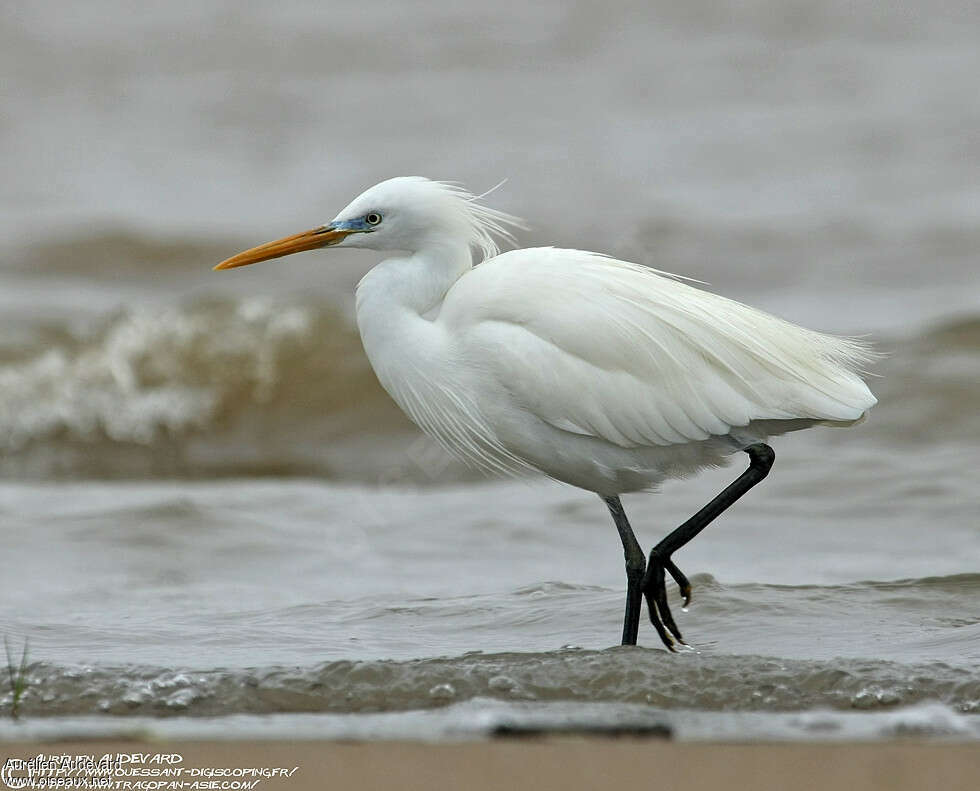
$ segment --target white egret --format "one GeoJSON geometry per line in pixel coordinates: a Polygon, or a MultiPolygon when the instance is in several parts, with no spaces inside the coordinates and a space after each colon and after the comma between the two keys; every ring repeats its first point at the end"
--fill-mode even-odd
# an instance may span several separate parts
{"type": "Polygon", "coordinates": [[[622,540],[626,560],[627,596],[622,643],[635,645],[643,597],[661,640],[670,650],[683,641],[667,602],[665,571],[675,579],[687,604],[691,587],[671,556],[768,473],[775,458],[767,437],[820,424],[842,426],[856,424],[877,401],[856,371],[872,357],[866,344],[807,330],[651,269],[590,252],[551,248],[521,249],[499,254],[496,239],[513,240],[508,227],[521,227],[518,219],[486,207],[462,188],[417,177],[399,177],[375,185],[356,198],[329,223],[243,252],[215,267],[227,269],[318,247],[351,247],[403,252],[371,268],[356,288],[356,316],[364,348],[382,386],[417,425],[462,459],[490,473],[515,473],[530,469],[597,494],[606,502],[622,540]],[[646,559],[621,505],[620,494],[654,488],[659,482],[722,464],[737,450],[749,454],[749,468],[709,504],[657,544],[646,559]]]}

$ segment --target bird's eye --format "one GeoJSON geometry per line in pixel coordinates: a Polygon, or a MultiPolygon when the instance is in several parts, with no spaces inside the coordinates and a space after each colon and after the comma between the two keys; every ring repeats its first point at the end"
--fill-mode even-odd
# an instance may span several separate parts
{"type": "Polygon", "coordinates": [[[382,221],[382,217],[379,213],[373,212],[365,215],[365,222],[371,226],[376,226],[382,221]]]}

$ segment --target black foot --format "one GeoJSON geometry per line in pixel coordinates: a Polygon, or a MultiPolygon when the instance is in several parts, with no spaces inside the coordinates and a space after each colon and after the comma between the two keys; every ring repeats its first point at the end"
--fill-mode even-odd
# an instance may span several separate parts
{"type": "Polygon", "coordinates": [[[675,651],[677,644],[687,646],[672,616],[668,603],[665,582],[665,572],[669,572],[679,587],[686,607],[691,601],[691,585],[687,578],[668,557],[662,557],[656,547],[650,554],[649,560],[642,587],[648,606],[650,620],[665,646],[671,651],[675,651]]]}
{"type": "Polygon", "coordinates": [[[674,650],[676,643],[686,646],[673,620],[667,601],[665,582],[665,571],[670,573],[680,587],[686,605],[690,602],[691,584],[670,559],[672,554],[684,546],[697,535],[713,520],[755,485],[767,476],[774,462],[774,453],[768,445],[760,443],[744,448],[750,459],[750,467],[731,484],[703,508],[654,547],[650,554],[642,585],[648,605],[650,618],[667,649],[674,650]]]}

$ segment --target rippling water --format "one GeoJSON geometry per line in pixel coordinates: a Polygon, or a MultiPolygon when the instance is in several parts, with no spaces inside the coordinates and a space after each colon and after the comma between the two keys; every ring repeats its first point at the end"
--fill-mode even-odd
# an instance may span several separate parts
{"type": "MultiPolygon", "coordinates": [[[[0,212],[0,629],[16,652],[30,639],[26,724],[0,726],[0,736],[149,729],[170,735],[267,733],[441,738],[517,729],[585,727],[670,731],[682,738],[862,738],[914,733],[973,738],[980,734],[980,464],[980,286],[976,142],[979,21],[973,5],[885,11],[877,3],[800,5],[760,1],[724,11],[710,3],[592,6],[419,3],[408,17],[395,5],[322,9],[318,4],[280,3],[274,13],[195,1],[133,16],[112,2],[4,7],[0,56],[7,77],[0,212]],[[817,430],[780,439],[773,474],[677,558],[696,586],[693,606],[677,620],[695,650],[672,657],[644,626],[639,649],[618,648],[624,584],[621,547],[603,506],[594,496],[544,481],[483,482],[417,434],[376,385],[352,325],[350,289],[375,258],[334,251],[218,276],[209,266],[243,247],[321,222],[372,181],[402,172],[463,179],[475,190],[511,176],[492,203],[530,218],[536,229],[523,242],[587,246],[709,281],[714,289],[822,330],[867,334],[884,354],[871,385],[881,401],[865,424],[847,431],[817,430]]],[[[729,468],[625,501],[645,547],[701,506],[735,474],[729,468]]]]}

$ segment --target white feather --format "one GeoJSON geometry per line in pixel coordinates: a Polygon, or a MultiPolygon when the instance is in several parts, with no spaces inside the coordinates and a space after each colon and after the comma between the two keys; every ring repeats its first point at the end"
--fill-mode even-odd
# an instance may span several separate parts
{"type": "Polygon", "coordinates": [[[489,260],[456,283],[447,296],[440,318],[460,341],[474,365],[482,360],[520,405],[556,428],[600,438],[624,447],[673,444],[704,440],[762,420],[800,420],[846,422],[858,420],[876,401],[855,371],[870,359],[869,350],[859,342],[812,332],[751,308],[636,266],[582,251],[542,248],[514,251],[489,260]]]}
{"type": "Polygon", "coordinates": [[[342,219],[367,210],[381,212],[392,225],[383,232],[352,236],[357,246],[408,250],[412,255],[387,260],[368,273],[358,287],[357,316],[366,350],[383,386],[423,430],[461,457],[486,471],[511,473],[531,467],[564,481],[605,494],[648,487],[668,476],[687,474],[706,465],[723,463],[724,455],[770,436],[822,423],[850,425],[877,402],[857,372],[874,356],[865,344],[804,329],[755,309],[686,284],[669,275],[593,253],[551,248],[524,249],[497,255],[496,238],[506,238],[518,219],[484,207],[460,187],[413,178],[389,180],[365,192],[338,216],[342,219]],[[472,267],[471,247],[486,256],[479,266],[472,267]]]}

